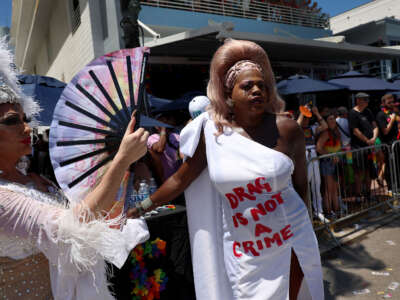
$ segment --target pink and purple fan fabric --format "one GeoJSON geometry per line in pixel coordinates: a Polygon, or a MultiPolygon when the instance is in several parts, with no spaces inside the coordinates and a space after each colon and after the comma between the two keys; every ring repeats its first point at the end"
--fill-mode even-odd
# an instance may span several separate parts
{"type": "MultiPolygon", "coordinates": [[[[131,113],[137,106],[142,93],[140,89],[145,65],[145,59],[150,51],[146,48],[137,48],[119,50],[105,55],[93,61],[77,74],[65,88],[56,106],[50,131],[50,153],[55,175],[59,184],[71,201],[81,201],[87,193],[96,186],[107,169],[107,165],[115,155],[126,128],[131,118],[131,113]]],[[[130,172],[127,172],[121,185],[116,201],[125,199],[132,183],[130,172]]]]}

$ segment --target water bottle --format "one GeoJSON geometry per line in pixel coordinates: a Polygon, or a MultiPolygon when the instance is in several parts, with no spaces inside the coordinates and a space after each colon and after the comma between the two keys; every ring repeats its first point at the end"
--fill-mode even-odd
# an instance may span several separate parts
{"type": "Polygon", "coordinates": [[[149,195],[149,187],[145,181],[142,181],[140,184],[138,192],[138,201],[142,201],[148,197],[149,195]]]}
{"type": "Polygon", "coordinates": [[[136,202],[138,197],[137,192],[132,186],[132,191],[128,198],[126,198],[124,206],[124,212],[126,213],[129,208],[135,207],[135,202],[136,202]]]}
{"type": "Polygon", "coordinates": [[[157,189],[157,185],[154,178],[152,178],[150,179],[149,188],[149,194],[152,195],[157,189]]]}
{"type": "Polygon", "coordinates": [[[135,204],[138,200],[138,194],[136,190],[134,189],[133,188],[132,193],[130,197],[130,207],[134,207],[135,204]]]}

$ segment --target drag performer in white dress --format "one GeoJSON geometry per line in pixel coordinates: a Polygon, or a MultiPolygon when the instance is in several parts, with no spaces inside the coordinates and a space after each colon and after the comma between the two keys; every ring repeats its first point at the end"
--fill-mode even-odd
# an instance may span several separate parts
{"type": "Polygon", "coordinates": [[[295,121],[278,115],[283,105],[276,92],[274,78],[267,56],[263,49],[252,42],[229,40],[217,50],[211,63],[208,97],[211,101],[211,109],[198,117],[182,130],[180,150],[186,157],[185,163],[157,192],[129,212],[134,214],[143,209],[150,209],[185,189],[195,277],[196,295],[199,300],[210,299],[286,300],[303,299],[324,300],[320,257],[317,242],[304,201],[307,194],[307,177],[305,163],[305,144],[302,130],[295,121]]]}
{"type": "Polygon", "coordinates": [[[105,259],[121,268],[133,247],[149,238],[144,220],[125,220],[120,216],[113,219],[107,219],[107,212],[111,208],[121,181],[127,167],[146,153],[146,141],[149,134],[142,129],[133,132],[134,118],[131,122],[122,141],[120,149],[100,183],[80,204],[68,206],[66,197],[38,175],[25,173],[16,169],[17,162],[23,156],[31,153],[30,128],[27,124],[26,116],[34,115],[39,109],[37,104],[30,98],[22,94],[11,65],[12,55],[6,48],[4,41],[0,41],[0,293],[1,299],[34,299],[85,300],[114,299],[109,291],[106,276],[105,259]],[[115,226],[123,226],[123,229],[116,229],[115,226]]]}

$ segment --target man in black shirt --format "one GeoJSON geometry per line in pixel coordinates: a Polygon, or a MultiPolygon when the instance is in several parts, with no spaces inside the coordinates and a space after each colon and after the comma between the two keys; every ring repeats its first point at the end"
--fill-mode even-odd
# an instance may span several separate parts
{"type": "MultiPolygon", "coordinates": [[[[378,137],[379,131],[376,125],[372,112],[368,109],[369,95],[361,92],[356,94],[356,105],[349,113],[348,117],[351,134],[351,145],[352,149],[358,149],[374,145],[378,137]]],[[[355,169],[355,192],[357,196],[361,196],[362,189],[361,182],[365,182],[364,190],[368,195],[370,192],[371,177],[376,176],[376,170],[370,157],[371,153],[371,150],[361,150],[353,153],[353,165],[355,169]]]]}
{"type": "Polygon", "coordinates": [[[365,93],[356,93],[356,105],[349,113],[348,120],[349,118],[349,125],[351,132],[351,143],[352,149],[355,149],[369,146],[374,145],[376,140],[378,136],[379,131],[376,125],[373,114],[368,108],[369,99],[369,95],[365,93]]]}

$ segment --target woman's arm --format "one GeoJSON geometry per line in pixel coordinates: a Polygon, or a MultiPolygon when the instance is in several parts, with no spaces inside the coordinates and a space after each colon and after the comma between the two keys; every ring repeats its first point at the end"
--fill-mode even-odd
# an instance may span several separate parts
{"type": "Polygon", "coordinates": [[[307,207],[308,191],[307,170],[306,165],[305,144],[305,140],[303,132],[301,128],[297,126],[297,127],[292,130],[292,136],[294,143],[293,142],[294,156],[294,170],[292,176],[292,180],[293,186],[296,191],[303,200],[307,207]]]}
{"type": "Polygon", "coordinates": [[[146,144],[149,133],[142,128],[140,128],[134,132],[134,127],[136,122],[134,116],[128,126],[118,151],[109,168],[101,180],[98,186],[90,193],[86,197],[83,201],[83,204],[87,206],[92,212],[108,211],[112,206],[124,175],[126,171],[132,163],[136,161],[146,154],[147,148],[146,144]]]}
{"type": "Polygon", "coordinates": [[[304,115],[300,112],[298,117],[297,122],[299,126],[302,126],[303,118],[304,120],[304,115]]]}
{"type": "MultiPolygon", "coordinates": [[[[161,205],[168,203],[174,199],[182,193],[201,173],[205,169],[207,165],[204,136],[202,135],[200,139],[199,144],[193,156],[193,157],[187,159],[175,173],[167,179],[164,183],[150,198],[152,205],[146,210],[148,211],[153,209],[161,205]]],[[[127,213],[127,217],[139,217],[139,212],[137,208],[131,208],[127,213]]]]}
{"type": "Polygon", "coordinates": [[[322,132],[318,139],[316,144],[316,148],[317,152],[321,155],[328,154],[328,152],[324,149],[324,145],[329,138],[329,136],[328,131],[323,131],[325,132],[322,132]]]}

